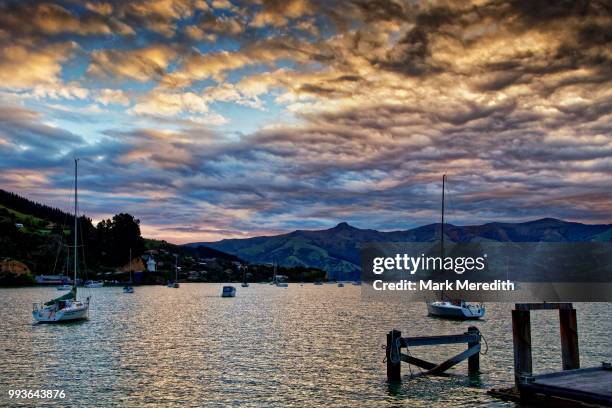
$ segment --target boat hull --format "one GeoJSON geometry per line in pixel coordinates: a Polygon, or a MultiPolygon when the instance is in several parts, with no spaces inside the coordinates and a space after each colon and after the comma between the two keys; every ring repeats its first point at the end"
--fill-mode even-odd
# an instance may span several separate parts
{"type": "Polygon", "coordinates": [[[449,302],[430,302],[432,303],[427,303],[428,315],[431,316],[450,319],[469,320],[479,319],[484,316],[486,310],[482,307],[464,307],[450,304],[449,302]]]}
{"type": "Polygon", "coordinates": [[[230,286],[225,286],[227,287],[223,287],[221,297],[235,297],[236,295],[236,290],[234,287],[230,286]]]}
{"type": "Polygon", "coordinates": [[[88,305],[87,304],[77,307],[73,307],[56,311],[45,308],[34,311],[32,313],[34,320],[38,323],[57,323],[80,320],[84,320],[88,318],[88,305]]]}

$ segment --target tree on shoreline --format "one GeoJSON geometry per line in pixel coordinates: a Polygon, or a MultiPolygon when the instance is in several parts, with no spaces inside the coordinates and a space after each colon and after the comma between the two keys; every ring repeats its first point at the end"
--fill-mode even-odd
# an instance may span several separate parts
{"type": "Polygon", "coordinates": [[[103,220],[98,223],[96,228],[97,242],[100,260],[102,265],[114,267],[123,265],[127,263],[130,249],[131,249],[133,258],[143,255],[145,247],[144,240],[141,235],[140,226],[140,220],[136,219],[131,215],[126,213],[121,213],[116,215],[111,219],[103,220]]]}

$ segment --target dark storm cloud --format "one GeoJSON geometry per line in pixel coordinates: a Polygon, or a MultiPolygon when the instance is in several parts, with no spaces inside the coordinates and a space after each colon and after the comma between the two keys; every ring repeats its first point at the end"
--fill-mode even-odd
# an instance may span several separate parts
{"type": "Polygon", "coordinates": [[[26,163],[32,167],[42,167],[51,163],[55,163],[63,156],[65,151],[86,143],[82,138],[64,130],[41,123],[41,114],[18,106],[5,105],[0,108],[0,142],[0,149],[4,151],[1,167],[10,168],[18,163],[26,163]]]}
{"type": "Polygon", "coordinates": [[[605,1],[551,2],[495,1],[472,3],[460,2],[364,1],[332,2],[299,0],[250,2],[140,1],[127,2],[6,2],[0,17],[0,81],[41,104],[49,89],[70,88],[66,75],[85,72],[85,78],[70,78],[80,86],[108,83],[123,87],[127,120],[117,124],[103,115],[88,122],[79,119],[80,111],[63,112],[49,103],[43,114],[19,105],[0,110],[0,149],[5,157],[2,178],[24,192],[54,191],[69,186],[70,177],[61,169],[74,155],[82,158],[85,207],[96,216],[128,210],[152,227],[151,234],[186,241],[327,225],[346,219],[366,227],[399,229],[437,219],[441,173],[450,175],[452,222],[463,223],[523,219],[550,216],[574,220],[608,222],[612,214],[611,72],[612,6],[605,1]],[[246,103],[264,111],[273,106],[265,127],[252,132],[215,131],[206,122],[218,104],[246,103]],[[56,123],[98,126],[106,120],[110,123],[85,140],[56,123]],[[75,70],[69,63],[75,55],[85,61],[75,70]],[[276,123],[287,116],[298,120],[276,123]]]}

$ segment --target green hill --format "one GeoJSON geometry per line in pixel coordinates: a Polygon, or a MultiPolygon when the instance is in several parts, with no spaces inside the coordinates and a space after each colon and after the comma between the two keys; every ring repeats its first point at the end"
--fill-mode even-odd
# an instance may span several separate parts
{"type": "MultiPolygon", "coordinates": [[[[287,266],[300,265],[319,268],[327,271],[332,278],[341,279],[358,279],[360,272],[360,244],[367,242],[430,242],[440,239],[440,224],[431,224],[404,231],[381,232],[370,229],[360,229],[341,222],[336,227],[324,230],[312,231],[299,230],[282,235],[241,239],[228,239],[216,242],[194,243],[187,246],[204,245],[233,254],[251,262],[269,263],[274,262],[287,266]]],[[[445,223],[445,236],[447,240],[457,242],[480,242],[485,241],[508,242],[612,242],[612,224],[589,225],[547,218],[538,220],[521,223],[491,223],[469,226],[457,226],[445,223]]]]}

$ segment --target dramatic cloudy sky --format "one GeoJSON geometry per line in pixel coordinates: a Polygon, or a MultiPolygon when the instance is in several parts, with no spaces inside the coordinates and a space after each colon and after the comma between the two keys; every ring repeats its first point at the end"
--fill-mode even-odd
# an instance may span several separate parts
{"type": "Polygon", "coordinates": [[[180,242],[248,236],[331,226],[342,220],[364,228],[402,229],[438,220],[441,174],[449,174],[449,222],[460,224],[554,217],[585,222],[612,222],[612,4],[608,1],[448,1],[356,0],[337,2],[318,0],[173,0],[20,2],[0,2],[0,187],[68,210],[73,156],[80,156],[82,207],[95,220],[126,210],[142,220],[144,235],[180,242]]]}

